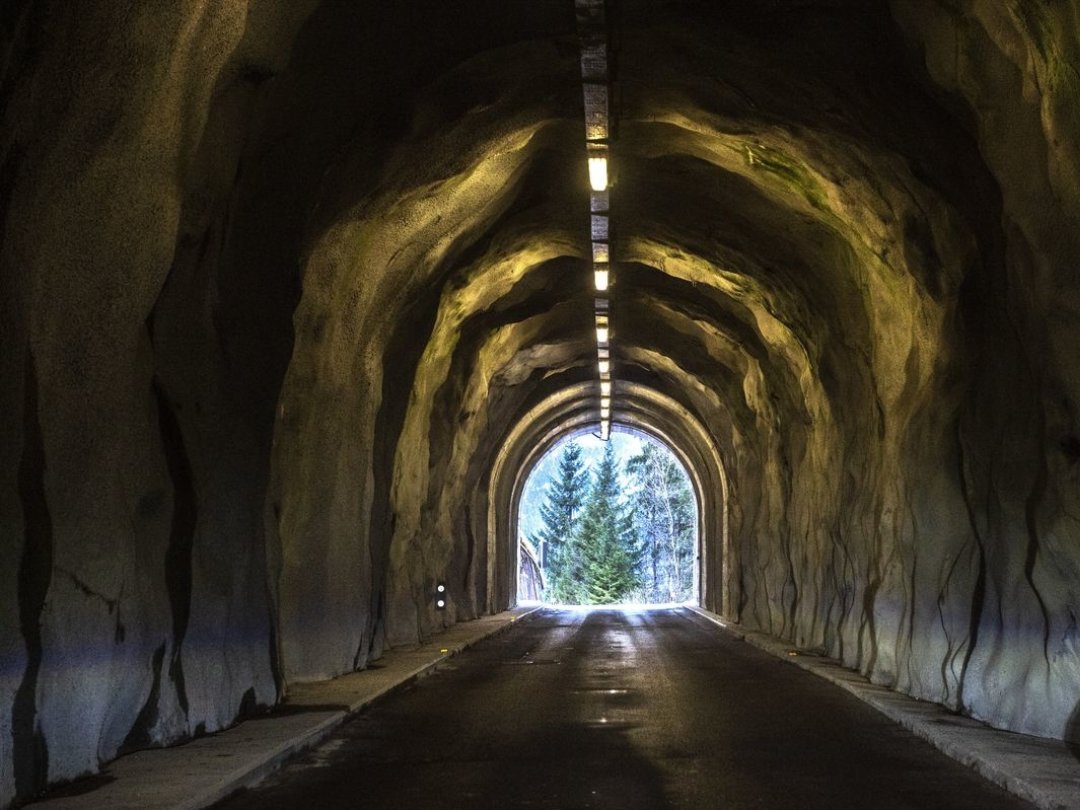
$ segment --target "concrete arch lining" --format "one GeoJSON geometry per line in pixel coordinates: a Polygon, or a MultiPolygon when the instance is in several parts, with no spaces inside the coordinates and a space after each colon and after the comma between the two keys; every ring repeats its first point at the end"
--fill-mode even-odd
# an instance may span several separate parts
{"type": "MultiPolygon", "coordinates": [[[[725,466],[711,433],[694,415],[672,397],[641,384],[624,382],[617,385],[617,396],[612,410],[614,427],[643,432],[669,447],[689,474],[699,515],[698,540],[699,559],[697,591],[700,604],[718,612],[727,612],[732,597],[727,575],[729,544],[727,499],[729,490],[725,466]]],[[[594,382],[584,382],[565,388],[541,402],[524,415],[506,438],[493,465],[488,498],[488,591],[491,611],[516,603],[517,529],[521,496],[527,479],[540,459],[562,439],[594,429],[598,421],[594,382]]]]}

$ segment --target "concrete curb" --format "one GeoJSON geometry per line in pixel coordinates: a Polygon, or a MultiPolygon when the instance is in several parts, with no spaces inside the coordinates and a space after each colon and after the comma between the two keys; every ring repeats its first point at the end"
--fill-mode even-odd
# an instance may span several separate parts
{"type": "Polygon", "coordinates": [[[231,728],[173,747],[140,751],[108,763],[99,775],[60,788],[28,806],[45,810],[201,810],[265,779],[292,757],[322,742],[340,725],[365,708],[436,671],[441,664],[480,641],[494,636],[540,609],[538,605],[454,625],[417,649],[387,651],[375,667],[324,681],[292,685],[286,701],[266,716],[250,719],[231,728]]]}
{"type": "Polygon", "coordinates": [[[729,620],[698,607],[689,607],[693,612],[748,643],[824,679],[845,690],[945,753],[1011,793],[1046,810],[1063,810],[1080,807],[1080,764],[1062,742],[998,730],[968,717],[958,715],[938,704],[919,700],[872,683],[855,671],[845,668],[840,662],[797,648],[768,634],[745,631],[729,620]]]}
{"type": "Polygon", "coordinates": [[[269,749],[264,756],[255,756],[240,764],[231,772],[210,786],[198,791],[193,795],[169,805],[176,810],[201,810],[222,800],[243,788],[252,786],[268,777],[294,756],[317,745],[349,718],[351,712],[337,712],[307,729],[303,730],[290,739],[269,749]]]}

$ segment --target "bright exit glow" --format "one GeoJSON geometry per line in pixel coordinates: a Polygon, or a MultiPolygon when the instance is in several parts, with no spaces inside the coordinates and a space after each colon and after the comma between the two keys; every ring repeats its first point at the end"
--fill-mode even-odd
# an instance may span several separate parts
{"type": "Polygon", "coordinates": [[[599,192],[607,189],[608,185],[608,163],[606,157],[589,157],[588,164],[590,183],[592,190],[599,192]]]}
{"type": "Polygon", "coordinates": [[[610,397],[602,397],[600,400],[600,404],[602,409],[610,409],[611,401],[610,397]]]}
{"type": "Polygon", "coordinates": [[[601,381],[600,385],[601,397],[610,397],[612,385],[610,381],[601,381]]]}
{"type": "Polygon", "coordinates": [[[607,291],[609,284],[609,271],[606,269],[594,269],[594,279],[595,289],[598,291],[607,291]]]}
{"type": "MultiPolygon", "coordinates": [[[[607,448],[612,449],[623,496],[628,507],[636,506],[638,541],[650,551],[678,548],[677,555],[658,555],[656,572],[637,569],[642,583],[620,598],[620,603],[677,604],[695,597],[699,574],[695,573],[698,519],[693,487],[680,462],[668,449],[626,423],[626,416],[620,412],[620,424],[616,426],[614,404],[609,418],[600,418],[598,388],[592,387],[592,402],[582,403],[586,423],[556,444],[530,471],[514,515],[516,523],[509,535],[523,538],[536,537],[549,526],[543,515],[552,502],[563,494],[559,487],[559,467],[565,452],[574,444],[584,470],[595,476],[607,448]],[[665,474],[664,483],[674,488],[669,492],[649,486],[652,470],[639,468],[635,471],[626,468],[630,459],[642,454],[646,448],[651,448],[649,455],[662,461],[664,473],[678,473],[678,480],[665,474]],[[648,518],[655,507],[664,507],[665,515],[675,517],[675,522],[663,521],[663,527],[648,518]],[[671,503],[672,512],[667,512],[666,503],[671,503]]],[[[528,594],[530,600],[557,600],[558,596],[547,584],[569,569],[559,567],[565,562],[544,546],[522,543],[518,558],[518,595],[528,594]],[[522,558],[536,561],[544,575],[542,579],[536,576],[533,566],[522,566],[522,558]]],[[[602,698],[624,695],[623,684],[603,683],[602,698]]],[[[586,578],[585,572],[574,571],[570,576],[586,578]]],[[[610,722],[622,722],[608,715],[610,722]]]]}
{"type": "Polygon", "coordinates": [[[606,374],[610,373],[610,360],[599,360],[598,362],[599,374],[606,374]]]}

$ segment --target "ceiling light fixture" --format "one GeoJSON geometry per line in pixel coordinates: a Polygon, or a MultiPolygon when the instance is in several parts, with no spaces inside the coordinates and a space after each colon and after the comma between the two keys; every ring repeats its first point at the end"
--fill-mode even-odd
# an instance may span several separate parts
{"type": "Polygon", "coordinates": [[[606,190],[608,187],[608,162],[606,157],[588,157],[588,164],[590,184],[592,190],[599,192],[606,190]]]}
{"type": "Polygon", "coordinates": [[[606,441],[610,436],[611,376],[612,364],[608,345],[612,335],[609,318],[609,301],[607,293],[613,281],[610,259],[611,250],[610,193],[611,175],[609,139],[612,133],[610,122],[610,76],[608,60],[608,24],[605,0],[575,0],[580,52],[588,178],[591,191],[589,204],[593,283],[597,296],[594,301],[598,370],[601,389],[600,408],[600,438],[606,441]]]}
{"type": "Polygon", "coordinates": [[[598,343],[602,345],[608,343],[610,335],[608,319],[606,315],[596,315],[596,333],[598,343]]]}

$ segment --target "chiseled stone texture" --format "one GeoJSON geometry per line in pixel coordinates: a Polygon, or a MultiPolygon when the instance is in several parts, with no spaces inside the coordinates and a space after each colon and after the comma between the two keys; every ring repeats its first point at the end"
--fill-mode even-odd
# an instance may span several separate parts
{"type": "MultiPolygon", "coordinates": [[[[572,3],[181,2],[158,5],[15,0],[4,40],[0,93],[0,543],[0,805],[96,769],[120,752],[212,731],[280,698],[289,685],[363,668],[388,646],[409,645],[512,601],[514,478],[534,447],[595,422],[595,374],[579,64],[572,3]],[[434,609],[435,583],[447,583],[449,609],[434,609]]],[[[1080,613],[1079,430],[1080,2],[1006,3],[990,0],[810,0],[794,3],[628,1],[620,4],[611,201],[615,259],[612,311],[617,416],[653,422],[691,462],[713,505],[703,603],[751,627],[830,653],[875,681],[1011,729],[1062,738],[1080,700],[1076,615],[1080,613]]]]}
{"type": "MultiPolygon", "coordinates": [[[[984,2],[893,2],[895,16],[919,50],[932,79],[959,102],[1002,196],[995,272],[971,287],[967,326],[973,339],[966,367],[972,378],[957,438],[964,501],[972,518],[971,555],[978,574],[971,592],[971,628],[957,699],[970,714],[1004,727],[1047,736],[1063,736],[1080,700],[1080,638],[1076,618],[1080,589],[1080,523],[1076,503],[1080,473],[1080,432],[1076,410],[1080,395],[1080,358],[1076,351],[1080,314],[1080,228],[1080,3],[1003,4],[984,2]]],[[[954,643],[950,652],[959,657],[962,645],[954,643]]]]}
{"type": "Polygon", "coordinates": [[[126,748],[165,743],[231,724],[239,713],[277,700],[262,547],[263,492],[273,405],[266,409],[231,377],[228,329],[236,315],[213,312],[223,227],[256,86],[249,78],[281,69],[290,33],[303,20],[302,2],[274,12],[261,3],[188,1],[169,5],[16,3],[3,86],[3,218],[0,295],[4,301],[2,470],[4,555],[3,674],[0,683],[0,804],[36,793],[44,784],[88,774],[126,748]]]}

